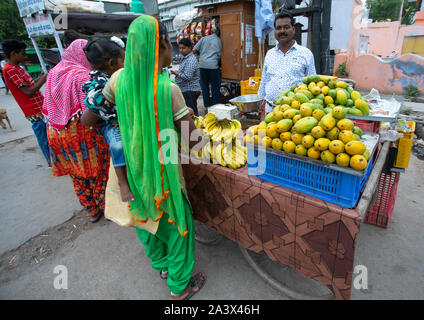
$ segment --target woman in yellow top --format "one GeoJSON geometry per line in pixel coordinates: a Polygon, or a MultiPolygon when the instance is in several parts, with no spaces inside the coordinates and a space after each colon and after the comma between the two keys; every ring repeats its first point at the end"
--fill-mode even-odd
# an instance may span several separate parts
{"type": "MultiPolygon", "coordinates": [[[[173,299],[187,299],[200,290],[206,279],[202,272],[192,276],[194,266],[195,234],[191,208],[180,172],[181,168],[178,162],[178,136],[170,139],[169,132],[180,131],[183,123],[188,124],[189,133],[196,129],[189,110],[185,105],[183,95],[177,86],[171,82],[164,69],[172,61],[172,46],[168,37],[166,27],[151,16],[143,15],[133,21],[129,29],[124,67],[113,74],[103,93],[110,102],[116,104],[127,166],[128,181],[135,199],[130,204],[130,213],[138,223],[148,222],[157,224],[154,232],[136,228],[139,238],[146,248],[146,252],[152,263],[152,267],[160,271],[160,276],[166,280],[173,299]]],[[[190,148],[198,142],[188,141],[190,148]]]]}

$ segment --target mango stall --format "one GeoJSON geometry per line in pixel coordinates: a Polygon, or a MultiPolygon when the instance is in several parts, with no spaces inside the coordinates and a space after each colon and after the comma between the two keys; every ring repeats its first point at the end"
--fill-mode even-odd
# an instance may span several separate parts
{"type": "Polygon", "coordinates": [[[381,140],[379,133],[380,118],[372,118],[373,105],[345,81],[334,77],[314,75],[303,79],[302,83],[283,92],[273,104],[275,109],[262,120],[246,125],[245,119],[220,119],[213,112],[194,119],[196,126],[211,137],[211,141],[191,155],[195,156],[183,166],[188,191],[195,219],[224,236],[238,243],[249,264],[256,270],[263,279],[282,292],[296,299],[350,299],[356,240],[362,222],[386,228],[392,216],[401,169],[395,167],[392,154],[396,143],[381,140]],[[253,252],[267,256],[271,260],[290,267],[302,275],[315,280],[328,288],[331,293],[320,297],[311,297],[293,290],[276,281],[256,264],[252,256],[253,252]],[[193,163],[192,159],[204,160],[200,163],[193,163]]]}

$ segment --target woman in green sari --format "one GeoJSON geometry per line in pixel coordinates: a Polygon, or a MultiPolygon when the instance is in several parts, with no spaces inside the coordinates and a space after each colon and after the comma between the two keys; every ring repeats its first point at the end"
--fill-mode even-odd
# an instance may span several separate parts
{"type": "MultiPolygon", "coordinates": [[[[187,299],[200,290],[206,279],[200,272],[192,276],[194,266],[195,234],[193,219],[178,158],[178,139],[170,139],[169,132],[180,131],[184,123],[187,127],[189,133],[196,129],[180,89],[169,78],[164,69],[172,61],[172,48],[165,26],[149,15],[143,15],[133,21],[129,29],[124,68],[113,74],[103,92],[107,99],[116,104],[127,166],[127,173],[129,184],[135,199],[130,204],[130,213],[139,224],[147,226],[143,229],[136,228],[140,241],[145,245],[147,256],[151,259],[152,267],[160,271],[160,276],[166,280],[173,299],[187,299]]],[[[198,142],[188,141],[190,148],[198,142]]]]}

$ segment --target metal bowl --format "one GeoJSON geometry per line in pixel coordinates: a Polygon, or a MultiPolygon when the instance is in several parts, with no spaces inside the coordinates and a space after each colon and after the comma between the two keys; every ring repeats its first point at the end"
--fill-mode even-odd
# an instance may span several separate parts
{"type": "Polygon", "coordinates": [[[256,94],[248,94],[250,95],[245,95],[234,98],[229,101],[231,103],[237,106],[241,112],[257,112],[259,111],[260,103],[263,99],[256,94]]]}

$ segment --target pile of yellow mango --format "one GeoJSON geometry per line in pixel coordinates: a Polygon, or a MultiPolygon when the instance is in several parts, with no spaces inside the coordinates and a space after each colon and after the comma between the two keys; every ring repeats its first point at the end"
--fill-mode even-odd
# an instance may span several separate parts
{"type": "Polygon", "coordinates": [[[301,106],[308,106],[313,111],[319,108],[328,114],[334,107],[339,106],[344,107],[346,114],[363,115],[369,115],[369,106],[367,102],[358,91],[356,91],[346,81],[339,81],[337,77],[329,76],[314,75],[303,78],[301,85],[294,85],[289,89],[283,91],[277,99],[272,102],[276,105],[282,105],[286,110],[289,107],[299,110],[301,106]]]}
{"type": "Polygon", "coordinates": [[[335,106],[328,111],[318,108],[312,109],[310,105],[301,102],[294,97],[291,105],[280,105],[274,108],[259,125],[252,126],[247,129],[244,139],[245,143],[259,144],[266,147],[291,153],[336,164],[343,167],[349,167],[361,171],[366,168],[370,154],[364,143],[360,141],[363,133],[361,129],[355,125],[353,121],[345,118],[347,109],[342,106],[335,106]]]}

